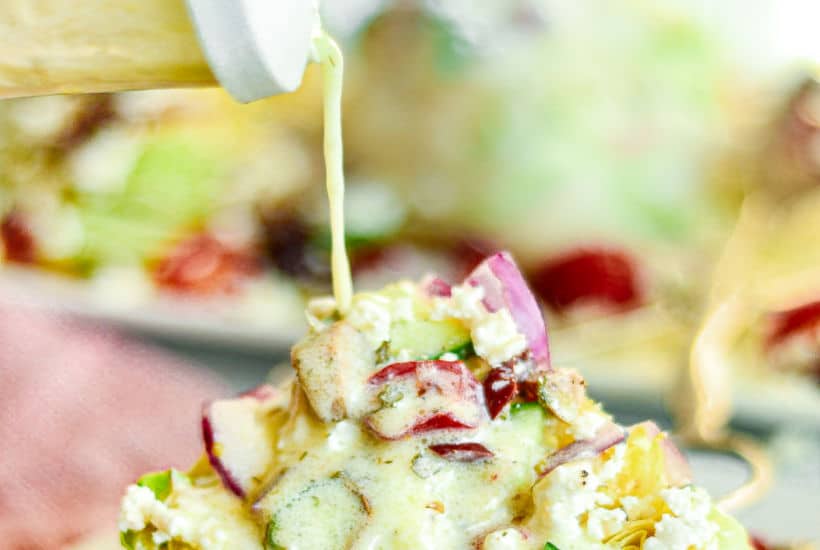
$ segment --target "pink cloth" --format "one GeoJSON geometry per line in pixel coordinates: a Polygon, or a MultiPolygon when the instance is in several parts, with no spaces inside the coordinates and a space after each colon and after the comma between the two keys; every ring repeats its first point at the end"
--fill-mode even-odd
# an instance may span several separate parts
{"type": "Polygon", "coordinates": [[[115,332],[0,304],[0,546],[6,550],[57,549],[91,531],[115,524],[123,488],[147,470],[189,466],[201,452],[198,425],[201,402],[225,393],[225,387],[209,375],[163,353],[119,336],[115,332]]]}

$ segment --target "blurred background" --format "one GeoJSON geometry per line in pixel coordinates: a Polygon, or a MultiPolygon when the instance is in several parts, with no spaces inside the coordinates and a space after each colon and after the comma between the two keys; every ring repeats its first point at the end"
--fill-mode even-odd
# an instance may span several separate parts
{"type": "MultiPolygon", "coordinates": [[[[730,425],[764,440],[778,469],[773,491],[739,515],[752,532],[778,544],[820,538],[820,240],[820,5],[811,1],[508,0],[503,2],[358,0],[326,4],[324,22],[342,43],[347,63],[344,105],[347,237],[357,288],[372,288],[400,277],[416,278],[431,271],[456,282],[487,254],[503,248],[513,251],[545,308],[555,363],[581,369],[594,393],[623,422],[654,415],[672,429],[675,411],[687,410],[686,376],[693,340],[716,307],[738,303],[730,327],[710,340],[708,375],[732,402],[730,425]]],[[[186,465],[198,454],[197,421],[201,400],[288,376],[287,349],[305,329],[304,299],[329,292],[329,244],[322,150],[321,75],[311,66],[300,91],[241,107],[217,89],[171,90],[17,99],[0,101],[0,429],[5,444],[0,476],[15,480],[0,490],[0,537],[16,548],[66,548],[114,521],[121,488],[146,469],[186,465]]],[[[693,454],[699,480],[720,494],[743,482],[743,464],[727,455],[693,454]]]]}

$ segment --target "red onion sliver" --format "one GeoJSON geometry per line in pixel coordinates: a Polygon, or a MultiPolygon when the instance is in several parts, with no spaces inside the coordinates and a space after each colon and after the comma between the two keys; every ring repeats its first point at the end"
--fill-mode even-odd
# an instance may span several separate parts
{"type": "Polygon", "coordinates": [[[484,291],[484,304],[491,313],[506,308],[510,313],[519,331],[526,337],[533,360],[537,366],[537,370],[545,371],[550,370],[550,361],[549,348],[545,324],[541,311],[523,276],[509,253],[500,252],[489,257],[479,264],[465,280],[467,284],[481,287],[484,291]]]}
{"type": "Polygon", "coordinates": [[[558,467],[568,462],[597,456],[613,446],[623,441],[625,437],[623,430],[617,424],[610,422],[598,431],[592,438],[576,441],[556,451],[545,460],[539,471],[539,477],[544,477],[558,467]]]}
{"type": "Polygon", "coordinates": [[[492,458],[495,454],[480,443],[469,442],[471,443],[438,444],[430,445],[429,449],[436,454],[450,461],[467,462],[472,462],[492,458]]]}

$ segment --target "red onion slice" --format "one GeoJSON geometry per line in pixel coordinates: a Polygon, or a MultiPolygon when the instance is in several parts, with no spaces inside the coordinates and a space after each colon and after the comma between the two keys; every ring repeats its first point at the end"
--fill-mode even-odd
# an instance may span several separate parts
{"type": "Polygon", "coordinates": [[[548,457],[539,467],[539,477],[544,477],[558,467],[568,462],[595,457],[624,440],[625,436],[623,429],[615,423],[609,422],[598,431],[592,438],[576,441],[558,450],[548,457]]]}
{"type": "Polygon", "coordinates": [[[548,340],[544,320],[540,309],[523,276],[509,253],[499,252],[489,257],[476,267],[464,282],[484,289],[484,305],[492,313],[505,307],[510,313],[519,331],[526,337],[533,361],[541,372],[550,370],[550,360],[548,340]]]}
{"type": "Polygon", "coordinates": [[[256,413],[273,408],[282,403],[283,395],[275,387],[264,385],[247,392],[234,399],[218,400],[205,404],[202,411],[201,426],[204,445],[210,464],[220,477],[225,487],[241,498],[245,497],[258,483],[274,460],[273,440],[268,441],[266,445],[247,447],[247,441],[267,437],[269,433],[264,416],[256,413]]]}

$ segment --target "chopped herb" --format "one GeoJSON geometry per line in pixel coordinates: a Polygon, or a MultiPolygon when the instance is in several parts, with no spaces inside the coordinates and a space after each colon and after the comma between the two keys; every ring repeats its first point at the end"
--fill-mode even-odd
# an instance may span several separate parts
{"type": "Polygon", "coordinates": [[[282,546],[278,544],[276,539],[278,527],[273,520],[268,523],[265,536],[266,542],[265,546],[266,550],[286,550],[282,546]]]}
{"type": "Polygon", "coordinates": [[[404,396],[402,392],[394,385],[388,384],[383,391],[380,392],[378,397],[383,404],[388,407],[395,407],[398,402],[402,400],[404,396]]]}
{"type": "Polygon", "coordinates": [[[440,359],[444,355],[452,354],[459,360],[463,360],[476,355],[472,342],[469,341],[455,348],[442,353],[432,359],[440,359]]]}
{"type": "Polygon", "coordinates": [[[390,348],[388,342],[383,342],[380,347],[376,351],[376,363],[378,364],[387,363],[390,358],[390,348]]]}
{"type": "Polygon", "coordinates": [[[421,453],[416,455],[412,461],[411,466],[412,471],[419,477],[423,479],[426,479],[435,474],[442,468],[440,461],[426,453],[421,453]]]}
{"type": "Polygon", "coordinates": [[[550,542],[546,542],[543,550],[560,550],[557,546],[550,542]]]}

